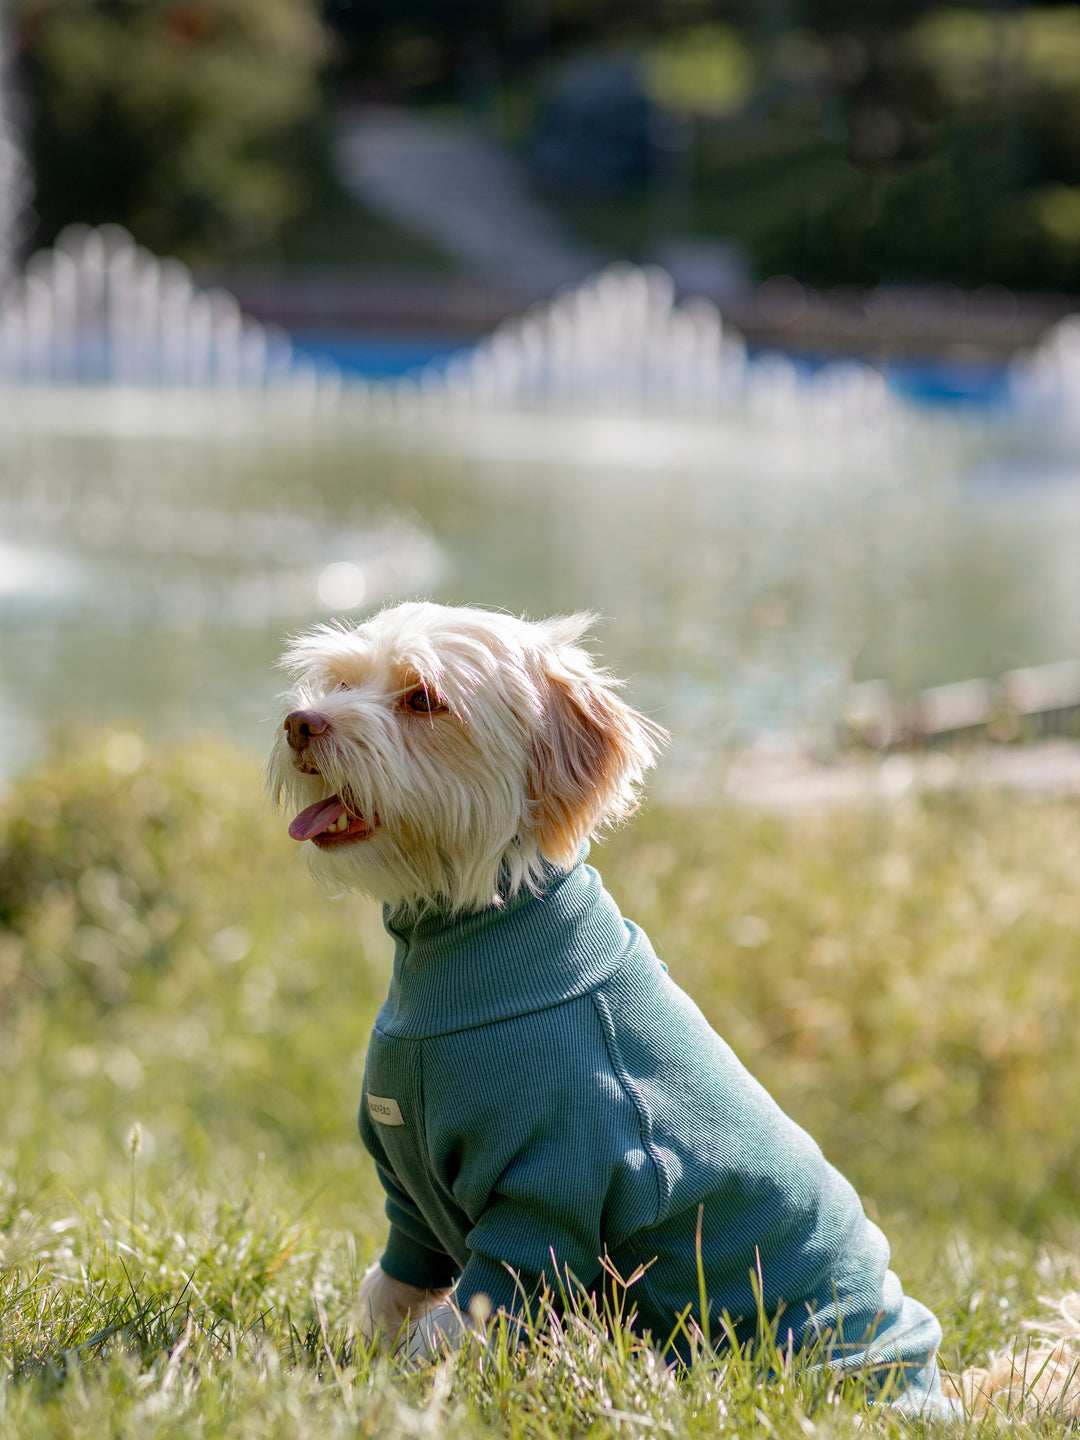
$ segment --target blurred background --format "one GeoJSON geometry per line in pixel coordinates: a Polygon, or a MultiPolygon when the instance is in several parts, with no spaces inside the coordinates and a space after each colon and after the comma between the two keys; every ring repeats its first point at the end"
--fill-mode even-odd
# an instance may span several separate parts
{"type": "Polygon", "coordinates": [[[128,718],[162,735],[212,727],[262,749],[276,685],[271,668],[283,631],[420,593],[535,612],[595,609],[607,653],[678,739],[664,776],[677,792],[716,781],[717,757],[753,745],[828,758],[840,742],[1072,732],[1080,699],[1076,405],[1080,343],[1070,318],[1080,281],[1080,6],[689,0],[325,0],[4,0],[0,83],[0,752],[8,775],[38,753],[56,722],[128,718]]]}
{"type": "Polygon", "coordinates": [[[951,282],[1008,311],[1001,289],[1069,292],[1080,281],[1080,14],[1074,5],[829,4],[826,0],[656,0],[618,6],[599,0],[328,0],[322,7],[309,0],[185,0],[148,4],[78,0],[8,0],[10,118],[23,138],[26,212],[17,227],[22,246],[48,247],[68,223],[123,223],[142,244],[244,282],[261,271],[295,285],[314,274],[352,282],[356,322],[363,321],[363,281],[423,278],[428,286],[412,298],[415,322],[448,323],[455,278],[480,280],[475,328],[607,257],[669,260],[681,283],[721,294],[781,273],[815,287],[951,282]],[[492,237],[486,273],[478,270],[453,222],[453,189],[481,208],[483,168],[488,167],[487,229],[510,231],[510,192],[530,193],[542,234],[563,236],[562,268],[513,261],[513,234],[492,237]]]}

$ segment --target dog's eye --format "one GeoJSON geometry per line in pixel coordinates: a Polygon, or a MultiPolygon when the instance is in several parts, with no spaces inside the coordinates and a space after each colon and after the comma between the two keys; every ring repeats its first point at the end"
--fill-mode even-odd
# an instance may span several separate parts
{"type": "Polygon", "coordinates": [[[418,686],[408,691],[403,697],[402,703],[404,708],[414,713],[428,715],[447,713],[449,708],[436,694],[422,686],[418,686]]]}

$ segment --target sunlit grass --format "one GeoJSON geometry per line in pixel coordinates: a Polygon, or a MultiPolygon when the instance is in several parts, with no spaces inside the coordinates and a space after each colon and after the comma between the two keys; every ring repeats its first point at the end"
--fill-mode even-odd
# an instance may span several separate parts
{"type": "MultiPolygon", "coordinates": [[[[416,1376],[364,1350],[352,1313],[357,1283],[383,1237],[381,1195],[354,1128],[366,1038],[388,978],[390,948],[374,906],[320,893],[263,797],[253,763],[207,743],[151,754],[137,737],[107,736],[74,750],[23,780],[2,808],[0,847],[0,1433],[24,1436],[644,1435],[849,1433],[863,1398],[763,1347],[675,1380],[635,1337],[583,1307],[519,1350],[505,1341],[416,1376]]],[[[1076,1285],[1080,986],[1080,813],[1072,802],[941,794],[885,808],[776,819],[735,811],[652,809],[592,857],[625,910],[648,929],[667,964],[750,1066],[853,1180],[890,1234],[905,1287],[938,1310],[950,1368],[981,1362],[1041,1313],[1040,1298],[1076,1285]]],[[[1053,1417],[1012,1428],[1057,1433],[1053,1417]]]]}

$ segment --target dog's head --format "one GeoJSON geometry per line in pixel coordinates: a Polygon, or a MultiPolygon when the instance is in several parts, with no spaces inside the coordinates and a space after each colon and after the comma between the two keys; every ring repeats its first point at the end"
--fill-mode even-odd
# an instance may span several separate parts
{"type": "Polygon", "coordinates": [[[583,840],[634,811],[643,774],[653,763],[665,732],[617,698],[618,682],[577,645],[591,619],[582,615],[533,623],[495,612],[418,602],[392,607],[354,629],[323,625],[295,638],[280,662],[295,679],[270,762],[270,783],[278,799],[297,809],[289,834],[308,845],[312,871],[332,885],[362,890],[392,905],[438,903],[462,912],[493,904],[500,886],[510,892],[539,883],[545,861],[563,869],[573,865],[583,840]]]}

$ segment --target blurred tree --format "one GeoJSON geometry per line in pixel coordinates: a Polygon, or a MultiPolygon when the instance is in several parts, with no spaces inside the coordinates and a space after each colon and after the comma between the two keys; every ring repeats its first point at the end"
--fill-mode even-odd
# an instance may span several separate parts
{"type": "Polygon", "coordinates": [[[708,116],[726,116],[742,109],[753,94],[755,79],[754,63],[748,47],[732,26],[716,23],[684,26],[661,35],[644,53],[644,66],[649,93],[658,103],[672,109],[708,116]]]}
{"type": "MultiPolygon", "coordinates": [[[[1041,277],[1069,289],[1080,285],[1080,5],[1066,4],[990,10],[939,7],[923,15],[905,37],[909,52],[932,81],[950,112],[971,129],[980,128],[987,144],[995,144],[1002,155],[1009,221],[1023,247],[1021,273],[1011,278],[1022,284],[1038,283],[1041,277]]],[[[991,228],[999,229],[1001,221],[994,217],[991,228]]]]}
{"type": "Polygon", "coordinates": [[[1070,5],[988,13],[946,8],[926,15],[911,31],[908,43],[923,68],[930,74],[947,103],[956,111],[1001,123],[1020,124],[1033,147],[1034,167],[1063,181],[1080,181],[1080,6],[1070,5]]]}
{"type": "Polygon", "coordinates": [[[151,248],[198,258],[265,243],[306,201],[304,129],[320,112],[319,68],[327,45],[314,0],[12,0],[17,56],[28,105],[28,150],[35,181],[36,245],[49,244],[68,222],[120,222],[151,248]]]}

